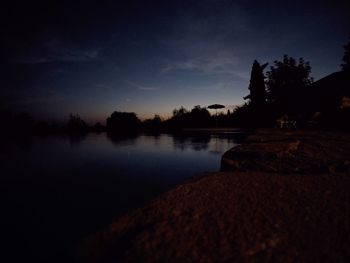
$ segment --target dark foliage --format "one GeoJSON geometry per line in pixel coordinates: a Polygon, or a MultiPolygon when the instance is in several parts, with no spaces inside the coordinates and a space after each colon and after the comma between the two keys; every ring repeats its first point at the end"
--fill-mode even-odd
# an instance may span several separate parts
{"type": "Polygon", "coordinates": [[[98,121],[95,125],[90,128],[91,131],[98,132],[96,133],[102,132],[106,130],[106,127],[104,126],[99,122],[98,121]]]}
{"type": "Polygon", "coordinates": [[[345,45],[344,46],[344,50],[345,48],[343,59],[342,58],[343,64],[341,64],[342,69],[343,71],[350,72],[350,42],[345,45]]]}
{"type": "MultiPolygon", "coordinates": [[[[0,121],[2,125],[1,133],[28,133],[33,131],[43,133],[66,132],[84,132],[89,131],[100,132],[104,131],[121,133],[141,130],[155,132],[173,130],[180,130],[184,128],[229,127],[270,127],[275,126],[277,121],[283,118],[294,123],[298,123],[298,127],[317,127],[331,127],[346,128],[350,126],[345,119],[349,120],[350,96],[350,42],[344,46],[344,54],[341,65],[342,71],[333,73],[315,82],[310,76],[311,67],[309,62],[305,62],[303,58],[295,59],[285,54],[280,62],[276,60],[264,77],[264,70],[269,63],[261,65],[257,60],[253,62],[249,87],[250,94],[243,99],[250,101],[235,109],[232,113],[228,110],[226,115],[222,113],[212,117],[206,107],[195,106],[189,111],[182,106],[173,110],[173,115],[170,119],[163,121],[158,114],[152,119],[148,119],[141,123],[134,112],[113,112],[107,120],[106,127],[99,123],[90,127],[77,115],[70,114],[68,123],[64,126],[53,123],[43,122],[34,122],[33,118],[27,113],[14,114],[7,110],[0,110],[0,121]]],[[[208,107],[212,109],[225,108],[221,105],[215,104],[208,107]]]]}
{"type": "Polygon", "coordinates": [[[106,120],[107,126],[107,130],[113,132],[121,132],[140,129],[139,128],[141,123],[140,121],[137,117],[135,113],[131,112],[120,112],[116,111],[111,114],[111,116],[106,120]]]}
{"type": "Polygon", "coordinates": [[[206,127],[210,126],[213,122],[209,112],[205,107],[201,107],[200,105],[197,105],[190,111],[181,106],[179,109],[174,109],[172,118],[166,121],[166,124],[165,122],[167,128],[175,129],[188,128],[195,128],[206,127]]]}
{"type": "Polygon", "coordinates": [[[162,120],[160,116],[156,114],[153,119],[146,119],[143,123],[143,127],[147,130],[158,130],[162,128],[162,120]]]}
{"type": "Polygon", "coordinates": [[[250,105],[246,103],[241,106],[236,108],[233,113],[227,117],[229,120],[229,126],[240,127],[252,128],[261,127],[269,127],[273,126],[274,121],[273,117],[274,115],[270,105],[268,104],[258,110],[250,105]]]}
{"type": "Polygon", "coordinates": [[[79,115],[77,113],[76,115],[70,114],[69,119],[67,126],[68,130],[74,132],[82,132],[87,131],[87,127],[88,128],[85,122],[81,119],[79,115]]]}
{"type": "Polygon", "coordinates": [[[248,96],[244,97],[244,99],[249,99],[249,105],[254,108],[258,110],[264,107],[265,106],[267,97],[265,85],[265,77],[263,71],[266,67],[268,63],[261,65],[260,64],[257,60],[254,60],[251,73],[250,83],[249,87],[250,93],[248,96]]]}
{"type": "Polygon", "coordinates": [[[265,77],[263,71],[268,64],[261,65],[255,60],[252,67],[251,78],[249,88],[250,94],[243,99],[249,99],[249,102],[237,108],[233,113],[231,118],[233,125],[243,127],[270,127],[275,125],[276,119],[283,115],[288,115],[290,119],[299,120],[300,123],[308,118],[308,115],[312,110],[310,85],[314,80],[310,77],[311,69],[309,62],[305,62],[301,57],[298,62],[294,58],[284,55],[283,61],[274,61],[274,64],[266,74],[267,75],[266,88],[265,85],[265,77]]]}
{"type": "Polygon", "coordinates": [[[182,106],[178,109],[175,108],[173,111],[173,115],[170,119],[166,121],[166,124],[167,128],[174,129],[180,129],[186,127],[188,127],[189,123],[189,111],[182,106]]]}
{"type": "Polygon", "coordinates": [[[243,99],[249,99],[248,103],[236,109],[233,115],[232,121],[235,126],[248,127],[261,127],[266,126],[269,115],[267,113],[267,94],[265,84],[265,77],[263,71],[267,67],[268,63],[262,65],[256,60],[254,60],[251,72],[251,77],[249,86],[250,94],[243,99]]]}
{"type": "Polygon", "coordinates": [[[210,122],[211,117],[209,112],[204,106],[203,109],[200,105],[196,105],[191,111],[189,115],[191,124],[191,126],[196,127],[203,127],[207,126],[210,122]]]}
{"type": "Polygon", "coordinates": [[[298,62],[293,58],[285,54],[282,61],[275,61],[274,64],[267,73],[267,82],[268,100],[272,105],[277,115],[285,114],[292,115],[297,115],[301,112],[305,112],[309,110],[308,108],[311,95],[310,92],[309,87],[313,80],[310,76],[311,68],[309,62],[305,62],[303,58],[300,58],[298,62]]]}
{"type": "Polygon", "coordinates": [[[178,109],[175,108],[173,111],[173,117],[179,117],[183,116],[187,113],[188,113],[187,109],[186,109],[182,106],[178,109]]]}

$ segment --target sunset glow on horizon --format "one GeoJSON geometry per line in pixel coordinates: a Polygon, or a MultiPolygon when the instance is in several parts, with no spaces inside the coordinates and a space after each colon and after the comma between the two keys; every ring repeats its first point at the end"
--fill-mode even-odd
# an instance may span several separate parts
{"type": "Polygon", "coordinates": [[[134,112],[142,119],[152,118],[156,113],[165,118],[172,116],[172,109],[183,106],[189,110],[196,105],[206,106],[216,103],[223,104],[230,110],[244,102],[243,97],[247,95],[252,62],[256,59],[263,63],[281,59],[284,53],[296,58],[303,57],[311,63],[312,75],[315,80],[340,69],[343,44],[347,42],[350,29],[347,5],[338,1],[321,2],[316,6],[307,1],[288,1],[278,2],[207,0],[203,1],[154,1],[149,2],[133,1],[122,3],[111,1],[70,2],[62,1],[55,3],[21,3],[21,9],[14,3],[7,6],[9,17],[3,19],[4,28],[5,62],[2,68],[4,75],[1,91],[1,108],[17,111],[27,111],[40,118],[55,119],[64,119],[71,113],[77,113],[89,122],[104,121],[114,110],[134,112]],[[288,12],[288,19],[283,18],[288,12]]]}

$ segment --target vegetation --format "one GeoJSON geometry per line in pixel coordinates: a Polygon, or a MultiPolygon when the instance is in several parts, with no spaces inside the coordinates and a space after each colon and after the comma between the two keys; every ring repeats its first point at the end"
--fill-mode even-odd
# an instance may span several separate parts
{"type": "Polygon", "coordinates": [[[137,130],[140,126],[140,121],[134,112],[120,112],[116,111],[111,114],[111,115],[106,121],[107,126],[107,130],[113,132],[121,132],[131,130],[137,130]]]}
{"type": "Polygon", "coordinates": [[[67,127],[69,131],[78,132],[82,132],[87,130],[87,126],[85,122],[86,121],[83,121],[77,113],[76,115],[70,114],[69,119],[67,126],[67,127]]]}
{"type": "Polygon", "coordinates": [[[249,105],[257,110],[258,110],[264,107],[266,103],[267,95],[266,89],[265,86],[265,77],[263,72],[266,67],[269,63],[265,63],[265,64],[261,66],[257,60],[254,60],[253,66],[252,67],[250,83],[249,87],[250,93],[248,96],[244,97],[244,99],[249,99],[249,105]]]}
{"type": "Polygon", "coordinates": [[[169,128],[184,128],[182,127],[199,128],[208,127],[212,123],[211,116],[209,112],[205,107],[201,107],[200,105],[197,105],[190,111],[181,106],[179,109],[174,109],[172,118],[166,121],[165,125],[169,128]]]}
{"type": "Polygon", "coordinates": [[[345,51],[344,54],[342,61],[343,61],[343,64],[341,64],[342,70],[348,72],[350,71],[350,42],[345,45],[344,46],[345,51]]]}
{"type": "Polygon", "coordinates": [[[274,61],[274,63],[266,73],[263,72],[267,64],[261,65],[255,60],[252,67],[250,84],[249,86],[250,94],[243,99],[249,99],[249,101],[235,110],[231,117],[232,124],[241,127],[257,127],[272,126],[276,125],[276,120],[281,119],[293,122],[292,126],[305,127],[315,127],[315,126],[327,128],[349,128],[349,124],[345,120],[350,118],[349,107],[346,102],[350,100],[350,92],[349,88],[350,80],[350,75],[348,72],[350,68],[350,42],[344,46],[345,51],[343,57],[342,72],[336,72],[314,83],[313,79],[310,75],[311,71],[311,67],[309,62],[305,62],[303,58],[295,59],[284,54],[282,61],[274,61]]]}
{"type": "Polygon", "coordinates": [[[156,114],[153,119],[146,119],[143,123],[143,125],[146,129],[151,130],[159,130],[161,128],[162,124],[162,120],[160,116],[156,114]]]}
{"type": "Polygon", "coordinates": [[[273,110],[279,114],[290,114],[295,115],[307,111],[307,106],[310,99],[310,94],[309,87],[313,80],[310,76],[311,70],[310,62],[305,62],[303,58],[299,58],[298,62],[293,58],[285,54],[282,61],[275,61],[274,64],[267,73],[267,80],[268,102],[272,104],[273,110]]]}
{"type": "Polygon", "coordinates": [[[237,108],[231,113],[228,109],[227,114],[219,113],[218,117],[211,116],[207,108],[197,105],[188,110],[182,106],[174,109],[172,117],[164,121],[157,113],[152,119],[148,119],[143,122],[132,112],[114,112],[106,119],[106,127],[100,123],[90,126],[77,114],[70,114],[69,119],[65,125],[45,122],[37,122],[27,113],[14,114],[7,110],[0,110],[0,120],[3,127],[0,132],[26,133],[35,131],[44,132],[66,132],[83,133],[89,131],[102,132],[100,131],[119,132],[146,130],[158,131],[163,130],[175,130],[185,128],[200,128],[215,127],[216,120],[220,127],[270,127],[275,125],[277,120],[282,118],[297,123],[299,127],[308,127],[317,123],[321,126],[328,127],[349,128],[345,119],[350,119],[350,92],[349,88],[350,82],[350,42],[344,46],[344,54],[341,66],[342,71],[331,74],[315,82],[311,76],[311,65],[302,58],[296,59],[285,54],[281,61],[276,60],[268,71],[264,73],[268,63],[261,65],[257,60],[253,62],[250,81],[248,89],[250,94],[243,98],[249,101],[237,108]]]}

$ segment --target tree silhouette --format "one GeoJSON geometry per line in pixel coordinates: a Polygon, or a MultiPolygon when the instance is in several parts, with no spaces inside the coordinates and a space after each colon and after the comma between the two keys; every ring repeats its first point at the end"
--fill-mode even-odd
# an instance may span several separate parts
{"type": "Polygon", "coordinates": [[[156,113],[152,119],[147,119],[142,123],[144,128],[151,130],[155,130],[160,129],[162,125],[162,121],[161,117],[157,114],[156,113]]]}
{"type": "Polygon", "coordinates": [[[166,125],[169,127],[177,129],[181,128],[198,127],[208,127],[211,123],[211,117],[209,111],[205,108],[207,107],[201,107],[200,105],[196,105],[189,111],[185,108],[182,106],[178,109],[174,108],[172,118],[166,121],[166,125]]]}
{"type": "Polygon", "coordinates": [[[267,72],[267,81],[268,101],[270,102],[277,114],[297,114],[301,112],[306,112],[310,98],[309,86],[314,80],[310,77],[311,69],[309,62],[305,62],[303,58],[299,58],[298,62],[293,58],[285,54],[282,61],[274,61],[274,66],[271,66],[270,71],[267,72]]]}
{"type": "Polygon", "coordinates": [[[187,113],[188,113],[187,109],[182,106],[178,109],[175,108],[173,111],[173,117],[179,117],[186,114],[187,113]]]}
{"type": "Polygon", "coordinates": [[[160,116],[157,114],[155,114],[153,120],[151,120],[155,123],[153,124],[160,125],[162,121],[160,116]]]}
{"type": "Polygon", "coordinates": [[[342,59],[344,63],[342,64],[341,65],[343,71],[350,71],[350,42],[348,43],[347,44],[343,46],[345,50],[344,54],[343,59],[342,59]]]}
{"type": "Polygon", "coordinates": [[[198,127],[204,127],[209,125],[211,116],[210,115],[209,111],[205,108],[207,107],[201,107],[200,105],[196,105],[191,111],[189,115],[189,121],[191,125],[191,126],[198,127]]]}
{"type": "Polygon", "coordinates": [[[269,63],[266,63],[262,65],[256,60],[254,60],[251,72],[251,76],[249,88],[250,92],[251,93],[247,96],[243,98],[246,99],[250,99],[249,105],[254,108],[258,109],[263,107],[265,105],[266,101],[267,93],[266,95],[265,83],[264,81],[265,77],[263,73],[263,71],[269,63]]]}
{"type": "Polygon", "coordinates": [[[71,114],[70,113],[68,124],[67,126],[69,131],[84,131],[88,128],[87,127],[86,123],[82,120],[78,114],[75,115],[71,114]]]}
{"type": "Polygon", "coordinates": [[[138,129],[141,123],[137,116],[134,112],[120,112],[116,111],[111,114],[111,116],[107,118],[106,123],[107,124],[107,128],[109,131],[116,132],[133,131],[138,129]]]}

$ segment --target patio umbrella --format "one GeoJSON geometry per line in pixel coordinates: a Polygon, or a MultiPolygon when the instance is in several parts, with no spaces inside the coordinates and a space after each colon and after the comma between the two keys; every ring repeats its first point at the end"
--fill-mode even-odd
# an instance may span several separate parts
{"type": "Polygon", "coordinates": [[[217,109],[221,109],[226,107],[223,105],[218,104],[214,104],[209,106],[206,108],[211,109],[215,109],[216,111],[216,127],[218,126],[217,119],[217,109]]]}

